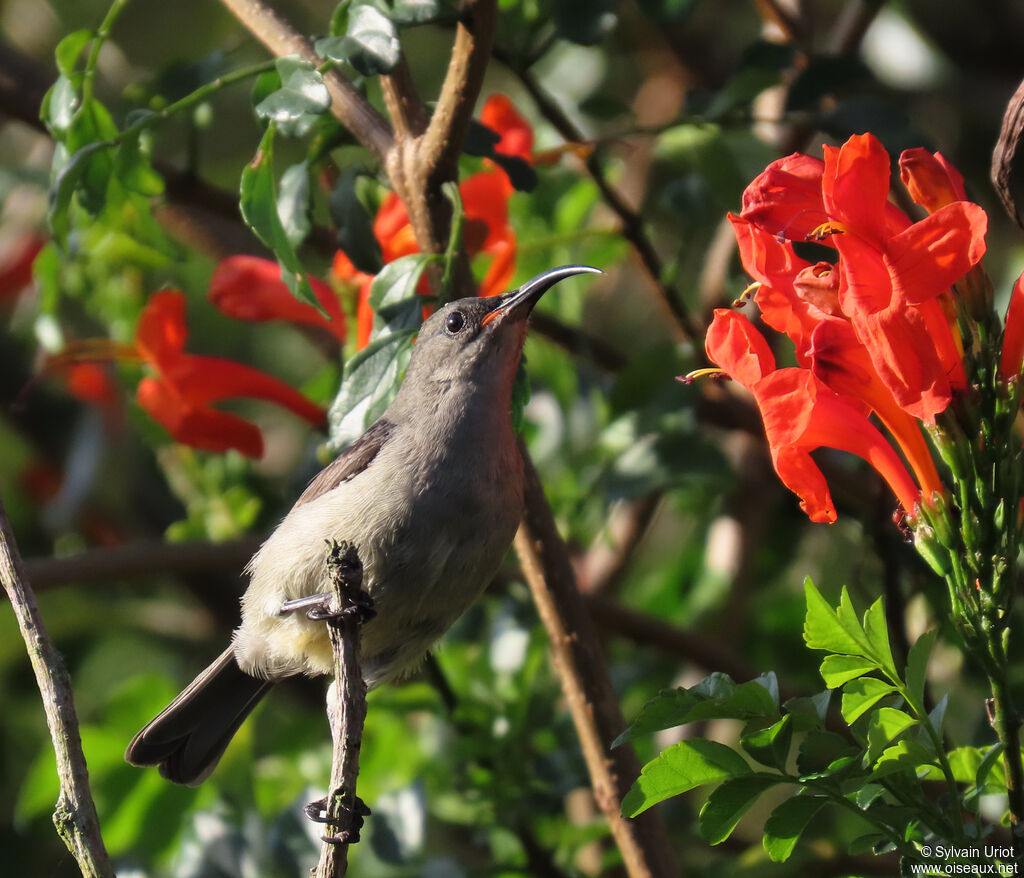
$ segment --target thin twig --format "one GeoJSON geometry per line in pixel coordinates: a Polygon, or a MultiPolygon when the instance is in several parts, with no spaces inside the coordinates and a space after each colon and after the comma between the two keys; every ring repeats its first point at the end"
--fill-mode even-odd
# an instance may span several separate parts
{"type": "MultiPolygon", "coordinates": [[[[381,163],[385,161],[393,145],[393,138],[390,126],[375,108],[336,70],[324,73],[324,80],[331,97],[331,112],[381,163]]],[[[296,31],[270,7],[259,0],[220,0],[247,29],[277,57],[296,54],[318,66],[324,60],[316,54],[310,41],[296,31]]]]}
{"type": "MultiPolygon", "coordinates": [[[[328,708],[333,744],[331,781],[323,809],[326,813],[326,827],[336,827],[337,835],[325,835],[320,858],[314,874],[318,878],[339,878],[347,872],[348,847],[359,840],[359,829],[362,824],[363,806],[356,793],[362,732],[366,715],[366,686],[359,663],[360,630],[369,603],[362,590],[362,566],[355,548],[345,543],[333,543],[328,563],[334,595],[335,616],[326,620],[333,653],[335,678],[328,699],[328,708]]],[[[313,803],[307,811],[318,808],[320,803],[313,803]]]]}
{"type": "Polygon", "coordinates": [[[114,878],[114,872],[101,835],[98,817],[89,787],[87,766],[81,742],[69,675],[62,658],[44,626],[32,589],[25,574],[20,554],[3,505],[0,498],[0,579],[14,610],[36,678],[55,752],[60,790],[53,817],[56,828],[86,878],[114,878]]]}
{"type": "MultiPolygon", "coordinates": [[[[623,197],[607,179],[596,153],[591,153],[584,162],[587,171],[596,184],[604,202],[620,219],[622,236],[632,245],[658,293],[658,299],[685,337],[695,343],[703,336],[697,324],[683,305],[678,291],[664,281],[664,265],[644,227],[642,216],[625,202],[623,197]]],[[[540,112],[567,142],[580,142],[587,139],[529,70],[522,69],[506,54],[496,50],[495,56],[515,74],[531,96],[540,112]]],[[[695,346],[695,354],[699,359],[703,354],[695,346]]]]}
{"type": "Polygon", "coordinates": [[[605,528],[595,539],[577,565],[580,590],[589,594],[606,594],[615,591],[624,578],[630,563],[654,518],[662,497],[661,493],[652,493],[635,501],[618,505],[611,508],[605,528]]]}
{"type": "Polygon", "coordinates": [[[624,730],[625,724],[599,643],[573,574],[567,550],[558,532],[538,476],[526,454],[526,511],[514,543],[524,575],[551,641],[553,661],[576,728],[598,806],[604,814],[630,877],[650,876],[678,878],[681,874],[661,818],[653,809],[630,821],[622,817],[620,802],[641,769],[635,754],[629,744],[610,750],[610,743],[624,730]]]}

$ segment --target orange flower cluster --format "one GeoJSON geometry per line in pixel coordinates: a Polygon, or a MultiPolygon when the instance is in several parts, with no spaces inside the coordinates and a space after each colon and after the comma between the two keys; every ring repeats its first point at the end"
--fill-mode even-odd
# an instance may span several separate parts
{"type": "MultiPolygon", "coordinates": [[[[798,366],[779,369],[766,340],[748,320],[731,310],[717,310],[705,342],[708,355],[723,371],[750,390],[762,414],[776,471],[813,521],[832,522],[837,516],[825,480],[809,453],[822,445],[848,451],[867,459],[889,483],[902,507],[911,515],[922,494],[926,500],[942,487],[920,425],[932,422],[966,386],[962,341],[956,326],[953,286],[978,267],[984,253],[987,218],[981,207],[966,201],[961,175],[940,155],[918,149],[905,151],[900,158],[901,177],[911,197],[929,213],[916,223],[889,201],[890,156],[871,134],[851,137],[841,148],[825,147],[823,161],[799,153],[772,163],[744,192],[741,214],[731,216],[744,267],[757,282],[755,300],[767,325],[791,338],[798,366]],[[797,246],[811,240],[833,249],[831,260],[812,263],[799,256],[797,246]],[[888,439],[868,417],[874,415],[888,434],[888,439]]],[[[1024,294],[1018,281],[1008,318],[1001,374],[1016,377],[1024,354],[1024,294]]]]}

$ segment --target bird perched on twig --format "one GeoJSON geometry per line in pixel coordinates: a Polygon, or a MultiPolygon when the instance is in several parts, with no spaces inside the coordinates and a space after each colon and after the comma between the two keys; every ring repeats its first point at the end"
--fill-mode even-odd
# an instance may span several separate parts
{"type": "Polygon", "coordinates": [[[565,277],[598,271],[587,266],[564,266],[541,274],[511,292],[493,298],[466,298],[443,305],[423,324],[399,393],[380,419],[313,480],[247,566],[251,582],[242,599],[242,620],[229,647],[129,743],[125,758],[135,765],[158,765],[163,776],[177,783],[198,784],[211,773],[238,727],[276,680],[297,674],[319,675],[332,673],[332,651],[322,618],[329,602],[326,541],[344,541],[356,547],[364,569],[363,585],[377,614],[362,625],[361,668],[370,687],[408,672],[490,583],[513,538],[523,510],[523,464],[511,421],[511,396],[531,310],[544,292],[565,277]]]}

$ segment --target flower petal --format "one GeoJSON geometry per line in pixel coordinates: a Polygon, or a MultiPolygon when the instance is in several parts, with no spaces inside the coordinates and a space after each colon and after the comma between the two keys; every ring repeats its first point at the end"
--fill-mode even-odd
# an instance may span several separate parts
{"type": "Polygon", "coordinates": [[[187,326],[185,320],[186,298],[180,290],[161,290],[151,296],[140,316],[135,335],[136,346],[143,357],[155,367],[159,369],[164,361],[170,360],[182,353],[187,336],[187,326]]]}
{"type": "Polygon", "coordinates": [[[137,393],[137,402],[154,420],[161,424],[176,441],[203,450],[214,452],[222,452],[233,449],[249,457],[260,458],[263,452],[263,442],[259,429],[239,416],[207,407],[198,407],[190,405],[171,389],[166,383],[147,376],[140,382],[137,393]]]}
{"type": "Polygon", "coordinates": [[[899,162],[902,182],[915,202],[932,214],[949,203],[967,200],[963,178],[959,171],[949,163],[941,153],[937,152],[933,154],[922,148],[903,150],[899,162]]]}
{"type": "Polygon", "coordinates": [[[1001,376],[1006,380],[1019,377],[1024,363],[1024,272],[1018,278],[1013,288],[1007,311],[999,371],[1001,376]]]}
{"type": "Polygon", "coordinates": [[[489,96],[482,107],[480,115],[481,122],[500,135],[501,139],[495,146],[495,151],[505,155],[514,156],[530,161],[532,156],[533,144],[533,134],[532,127],[518,111],[508,97],[498,92],[489,96]]]}
{"type": "Polygon", "coordinates": [[[723,369],[733,380],[750,389],[775,369],[775,359],[767,342],[758,330],[742,315],[726,309],[716,309],[705,339],[706,352],[711,360],[723,369]]]}
{"type": "Polygon", "coordinates": [[[238,255],[222,260],[215,269],[208,288],[208,299],[223,313],[236,319],[258,322],[278,320],[320,328],[332,334],[340,341],[345,339],[346,322],[336,295],[329,286],[310,276],[308,280],[320,304],[330,316],[330,321],[310,305],[295,298],[281,279],[279,265],[273,261],[246,255],[238,255]]]}

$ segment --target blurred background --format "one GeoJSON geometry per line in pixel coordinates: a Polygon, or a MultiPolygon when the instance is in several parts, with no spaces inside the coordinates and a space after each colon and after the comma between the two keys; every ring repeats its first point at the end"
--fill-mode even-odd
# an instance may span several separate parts
{"type": "MultiPolygon", "coordinates": [[[[537,186],[507,199],[516,241],[514,283],[560,263],[589,263],[605,270],[603,278],[565,283],[544,299],[525,354],[533,394],[526,410],[526,436],[602,637],[627,719],[659,690],[724,670],[740,681],[774,669],[786,694],[814,694],[823,685],[800,640],[805,575],[831,597],[846,583],[861,607],[884,594],[892,630],[905,640],[938,622],[946,599],[890,521],[895,502],[875,473],[850,457],[819,453],[841,514],[835,526],[811,525],[773,475],[755,409],[738,391],[718,383],[684,386],[674,377],[702,364],[700,340],[713,307],[727,307],[747,286],[724,213],[738,209],[743,188],[771,159],[871,130],[894,156],[914,145],[940,151],[965,174],[968,195],[990,213],[987,268],[1003,301],[1024,264],[1020,230],[1003,214],[989,182],[989,166],[1003,111],[1022,75],[1024,6],[1012,0],[973,4],[725,0],[500,0],[497,45],[482,94],[505,93],[533,128],[537,186]]],[[[146,365],[130,351],[141,311],[153,291],[172,286],[187,295],[187,351],[247,362],[329,406],[356,341],[282,323],[256,324],[226,317],[206,300],[217,262],[237,252],[267,255],[238,217],[238,180],[260,141],[247,81],[225,89],[156,129],[148,145],[163,193],[72,220],[67,249],[55,246],[45,223],[54,144],[38,117],[41,100],[58,76],[53,50],[69,32],[98,27],[109,6],[98,0],[2,0],[0,6],[0,490],[49,629],[69,663],[104,836],[123,876],[298,876],[314,861],[319,830],[303,819],[300,806],[321,794],[331,766],[321,680],[280,685],[235,738],[215,776],[199,789],[182,789],[122,761],[130,737],[217,654],[236,620],[245,562],[322,463],[325,436],[283,410],[259,401],[226,405],[260,427],[265,451],[258,460],[177,445],[134,401],[146,365]],[[111,339],[122,347],[84,372],[54,366],[50,357],[70,342],[111,339]]],[[[422,674],[370,694],[359,792],[375,811],[353,856],[353,876],[560,876],[616,874],[617,856],[589,793],[586,771],[548,659],[545,636],[512,555],[487,596],[450,631],[422,674]]],[[[95,90],[120,128],[139,107],[160,108],[221,74],[267,56],[219,4],[194,0],[160,4],[128,3],[99,57],[95,90]]],[[[39,697],[12,614],[0,608],[0,843],[6,875],[69,876],[77,871],[49,821],[58,788],[39,697]]],[[[844,854],[856,818],[823,817],[788,864],[771,864],[760,846],[760,807],[722,847],[708,848],[692,827],[700,795],[661,805],[687,874],[744,876],[882,874],[893,865],[844,854]]],[[[941,641],[932,665],[933,685],[951,697],[950,723],[966,743],[986,734],[979,681],[941,641]]],[[[421,94],[431,100],[444,75],[452,28],[442,23],[402,30],[402,44],[421,94]]],[[[307,272],[330,283],[335,247],[324,191],[315,199],[314,230],[300,252],[307,272]]],[[[325,34],[333,6],[306,0],[275,5],[304,33],[325,34]]],[[[367,158],[356,147],[339,142],[330,153],[339,168],[367,158]]],[[[679,730],[636,743],[645,760],[679,730]]],[[[345,313],[355,315],[357,291],[335,282],[345,313]]],[[[283,156],[302,157],[310,143],[298,139],[280,145],[283,156]]],[[[726,740],[737,731],[725,724],[703,733],[726,740]]],[[[463,177],[480,169],[480,159],[465,157],[463,177]]]]}

